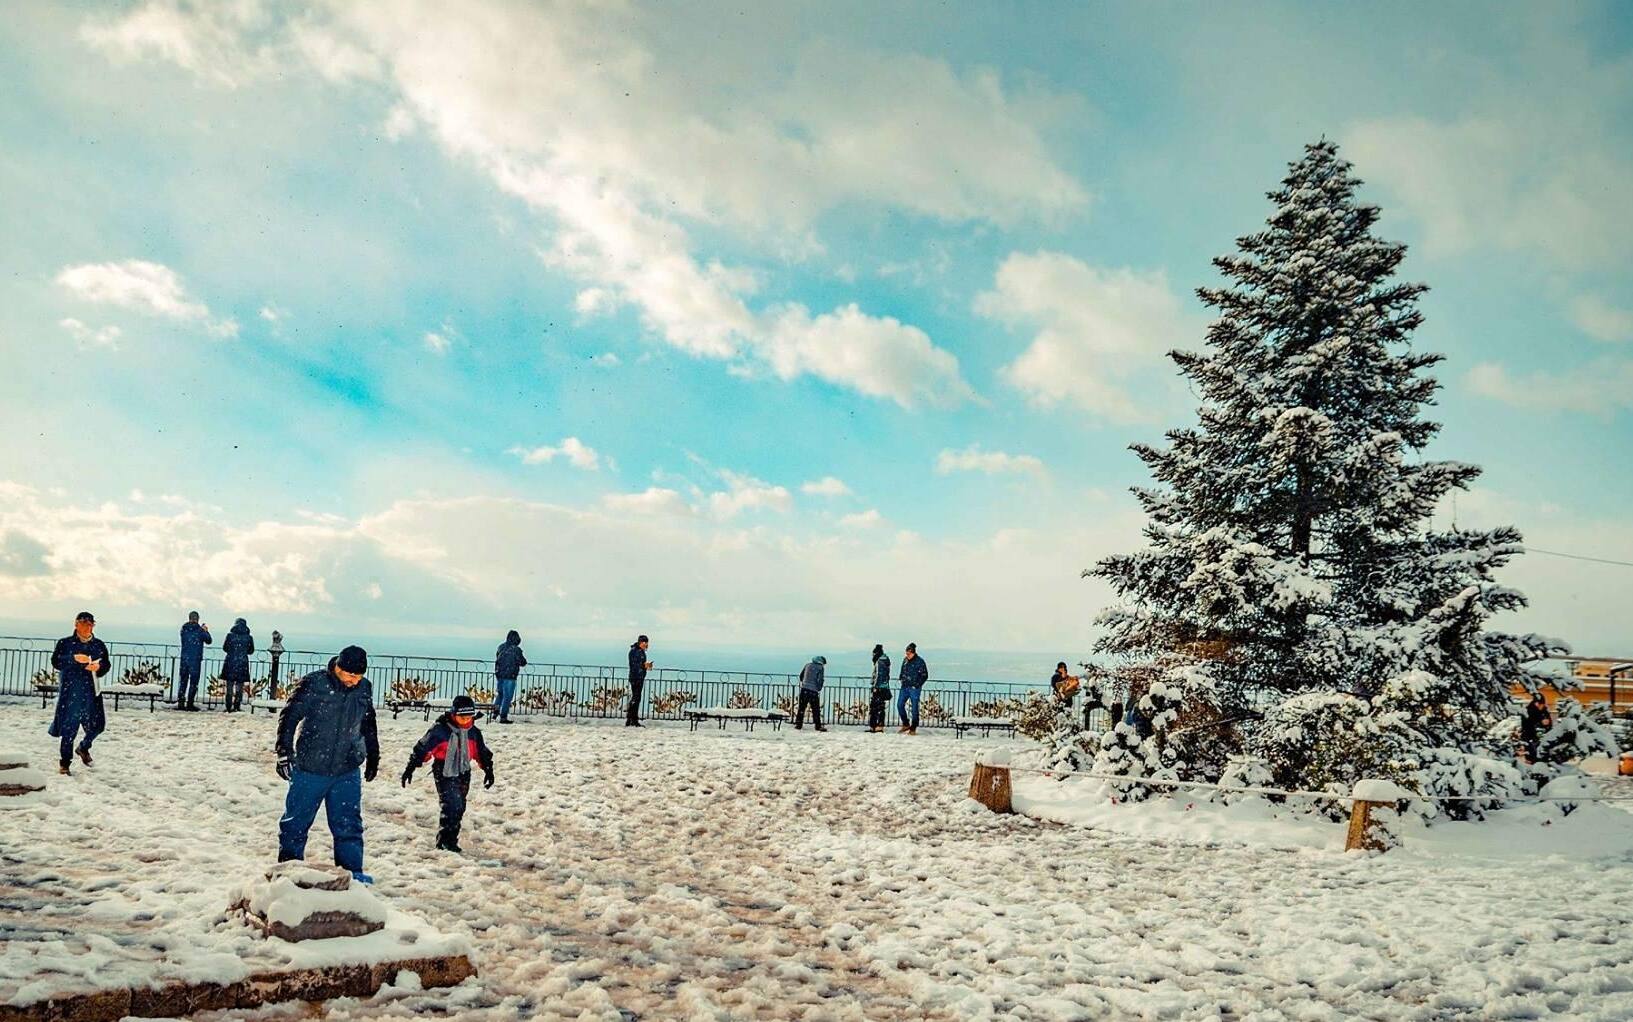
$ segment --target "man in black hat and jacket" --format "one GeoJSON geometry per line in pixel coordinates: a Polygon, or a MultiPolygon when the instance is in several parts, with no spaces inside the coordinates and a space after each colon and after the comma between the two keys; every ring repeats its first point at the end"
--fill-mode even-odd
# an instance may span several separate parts
{"type": "Polygon", "coordinates": [[[648,658],[649,640],[643,633],[630,648],[628,656],[630,690],[625,727],[642,727],[639,718],[640,707],[646,675],[653,665],[648,658]]]}
{"type": "Polygon", "coordinates": [[[348,646],[322,670],[305,675],[281,712],[277,738],[277,774],[290,783],[284,816],[280,819],[279,860],[304,859],[308,832],[320,805],[324,807],[334,846],[334,861],[366,884],[373,881],[363,870],[363,826],[361,816],[361,780],[373,781],[377,775],[380,755],[371,685],[366,677],[367,653],[359,646],[348,646]]]}
{"type": "Polygon", "coordinates": [[[92,766],[90,751],[93,740],[105,729],[105,710],[95,680],[107,674],[111,666],[108,650],[101,640],[94,636],[95,618],[88,610],[76,615],[73,634],[57,641],[52,656],[52,664],[59,674],[58,700],[49,735],[59,738],[59,773],[70,774],[71,755],[76,751],[86,766],[92,766]],[[82,727],[85,736],[76,749],[73,741],[82,727]]]}

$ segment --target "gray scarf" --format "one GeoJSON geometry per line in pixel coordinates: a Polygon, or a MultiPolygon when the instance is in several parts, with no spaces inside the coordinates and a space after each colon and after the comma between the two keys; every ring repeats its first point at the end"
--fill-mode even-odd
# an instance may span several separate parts
{"type": "Polygon", "coordinates": [[[443,763],[442,776],[454,778],[471,772],[471,762],[469,742],[470,728],[458,728],[450,722],[449,726],[451,735],[443,763]]]}

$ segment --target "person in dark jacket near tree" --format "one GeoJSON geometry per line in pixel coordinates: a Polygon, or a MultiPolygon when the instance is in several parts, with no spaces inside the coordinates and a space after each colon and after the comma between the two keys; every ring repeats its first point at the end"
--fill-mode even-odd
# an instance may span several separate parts
{"type": "Polygon", "coordinates": [[[280,713],[276,746],[278,775],[290,784],[279,832],[279,860],[304,859],[308,832],[320,806],[324,807],[334,846],[334,861],[365,883],[373,882],[363,871],[363,826],[361,816],[361,780],[373,781],[377,775],[380,755],[371,685],[367,678],[367,653],[359,646],[348,646],[323,669],[304,676],[280,713]]]}
{"type": "Polygon", "coordinates": [[[97,689],[96,679],[105,676],[111,668],[109,654],[103,642],[94,636],[95,617],[88,611],[82,611],[76,616],[73,633],[55,643],[51,661],[59,676],[58,698],[53,720],[47,733],[59,739],[59,774],[68,775],[76,736],[82,728],[85,736],[77,748],[79,757],[87,767],[93,765],[90,751],[93,740],[105,729],[106,719],[102,698],[97,689]]]}
{"type": "Polygon", "coordinates": [[[199,611],[192,611],[180,629],[180,677],[176,694],[176,710],[197,711],[196,696],[201,673],[204,646],[212,644],[213,640],[207,625],[200,623],[199,611]]]}
{"type": "Polygon", "coordinates": [[[226,712],[236,712],[241,709],[244,688],[250,681],[249,657],[255,652],[254,640],[244,618],[238,618],[223,641],[222,648],[225,656],[221,676],[225,684],[226,712]]]}
{"type": "Polygon", "coordinates": [[[798,706],[794,726],[798,730],[802,730],[805,713],[808,707],[812,715],[814,729],[820,733],[827,730],[821,723],[821,702],[820,695],[824,683],[826,660],[824,656],[816,655],[801,670],[799,676],[798,706]]]}
{"type": "Polygon", "coordinates": [[[869,725],[868,729],[870,733],[882,733],[890,695],[890,675],[891,663],[890,658],[886,655],[882,644],[876,644],[872,652],[873,668],[869,713],[869,725]]]}
{"type": "Polygon", "coordinates": [[[653,664],[647,659],[650,639],[645,635],[640,635],[635,643],[631,645],[628,659],[630,675],[630,688],[626,723],[626,727],[642,727],[639,719],[639,710],[645,678],[653,664]]]}
{"type": "Polygon", "coordinates": [[[516,692],[520,669],[528,664],[521,648],[519,632],[510,629],[504,642],[498,646],[495,658],[496,696],[494,709],[499,723],[510,724],[509,711],[516,692]]]}
{"type": "Polygon", "coordinates": [[[452,708],[432,726],[412,750],[401,779],[405,789],[411,782],[414,771],[421,765],[431,764],[441,808],[436,848],[461,854],[458,841],[470,787],[472,762],[480,765],[484,773],[484,789],[494,785],[493,756],[475,723],[477,719],[474,700],[462,694],[453,700],[452,708]]]}
{"type": "Polygon", "coordinates": [[[1527,705],[1522,718],[1520,731],[1527,762],[1535,763],[1538,757],[1541,738],[1553,725],[1551,710],[1541,693],[1535,693],[1527,705]]]}
{"type": "Polygon", "coordinates": [[[901,689],[897,702],[898,714],[902,722],[900,733],[916,735],[919,722],[919,709],[922,689],[929,679],[926,662],[917,655],[916,643],[909,643],[906,647],[899,677],[901,689]]]}

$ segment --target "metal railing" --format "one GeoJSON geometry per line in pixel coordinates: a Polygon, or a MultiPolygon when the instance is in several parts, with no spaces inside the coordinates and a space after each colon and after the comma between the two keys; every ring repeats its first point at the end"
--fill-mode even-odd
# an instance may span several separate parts
{"type": "MultiPolygon", "coordinates": [[[[732,705],[785,710],[792,718],[799,694],[797,674],[661,667],[649,672],[643,690],[642,718],[683,720],[687,710],[732,705]]],[[[623,717],[629,688],[627,666],[530,663],[520,674],[513,714],[568,718],[623,717]]],[[[497,685],[490,660],[371,653],[369,674],[378,705],[394,702],[417,681],[424,699],[443,700],[469,693],[489,702],[497,685]]],[[[1040,685],[932,679],[924,691],[920,708],[921,726],[948,727],[959,717],[998,716],[997,705],[1043,689],[1040,685]]],[[[33,679],[51,675],[50,655],[56,640],[0,635],[0,695],[39,695],[33,679]]],[[[166,686],[167,700],[172,699],[179,679],[180,649],[176,644],[107,642],[112,669],[102,682],[111,683],[146,669],[166,686]]],[[[871,687],[867,677],[828,675],[822,694],[824,723],[866,724],[871,687]]],[[[288,689],[305,674],[326,667],[332,653],[288,649],[280,654],[277,684],[288,689]]],[[[205,647],[198,701],[211,707],[225,703],[218,681],[223,657],[218,648],[205,647]]],[[[246,698],[272,698],[271,655],[262,649],[250,658],[253,690],[246,698]]],[[[885,722],[893,727],[895,682],[885,722]]]]}

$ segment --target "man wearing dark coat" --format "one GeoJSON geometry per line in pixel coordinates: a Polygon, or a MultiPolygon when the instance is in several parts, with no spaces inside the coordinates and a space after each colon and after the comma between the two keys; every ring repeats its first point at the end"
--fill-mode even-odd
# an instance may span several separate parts
{"type": "Polygon", "coordinates": [[[334,848],[333,860],[365,884],[373,881],[363,871],[363,827],[361,815],[361,781],[373,781],[377,775],[380,755],[371,685],[367,678],[367,652],[358,646],[348,646],[323,669],[304,676],[280,714],[276,744],[278,775],[290,784],[279,832],[279,860],[304,859],[308,833],[320,806],[325,809],[334,848]]]}
{"type": "Polygon", "coordinates": [[[499,724],[510,724],[509,711],[515,696],[520,669],[526,666],[528,662],[521,648],[519,632],[513,629],[508,632],[505,642],[498,646],[495,657],[496,696],[495,701],[495,711],[499,724]]]}
{"type": "Polygon", "coordinates": [[[103,642],[94,636],[95,617],[88,611],[82,611],[76,616],[73,634],[57,641],[52,656],[52,665],[59,674],[59,688],[55,714],[48,733],[60,741],[59,774],[70,775],[70,760],[75,751],[74,739],[82,728],[84,736],[76,751],[86,767],[92,766],[91,743],[105,728],[106,719],[102,698],[97,688],[96,679],[106,675],[111,667],[109,654],[103,642]]]}
{"type": "Polygon", "coordinates": [[[635,643],[631,645],[628,656],[630,692],[625,727],[640,727],[639,714],[645,678],[652,665],[648,658],[649,640],[646,635],[640,635],[635,643]]]}
{"type": "Polygon", "coordinates": [[[222,649],[225,656],[221,676],[225,684],[226,712],[236,712],[241,709],[244,689],[250,681],[250,671],[249,658],[255,651],[254,641],[245,618],[238,618],[223,642],[222,649]]]}
{"type": "Polygon", "coordinates": [[[200,623],[199,611],[192,611],[180,630],[180,678],[176,694],[176,710],[197,711],[196,694],[201,674],[204,646],[212,644],[213,640],[207,625],[200,623]]]}

